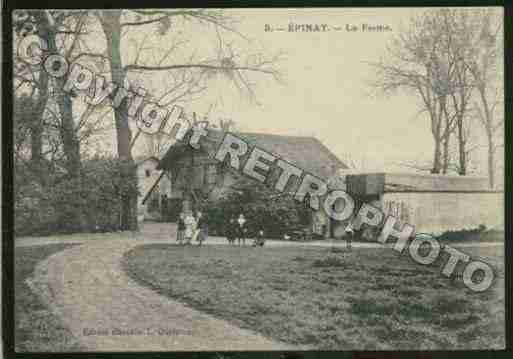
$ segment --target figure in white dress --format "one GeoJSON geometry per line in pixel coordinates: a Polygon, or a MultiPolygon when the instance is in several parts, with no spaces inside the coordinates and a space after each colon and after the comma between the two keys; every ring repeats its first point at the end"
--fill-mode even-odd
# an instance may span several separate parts
{"type": "Polygon", "coordinates": [[[241,213],[238,218],[237,221],[238,225],[237,230],[237,236],[238,244],[240,247],[241,239],[244,246],[245,244],[246,235],[247,229],[245,225],[246,221],[246,220],[243,214],[241,213]]]}
{"type": "Polygon", "coordinates": [[[185,218],[184,223],[185,221],[185,233],[184,238],[185,236],[185,244],[191,244],[191,241],[195,232],[196,232],[196,221],[193,215],[192,214],[188,214],[185,218]]]}

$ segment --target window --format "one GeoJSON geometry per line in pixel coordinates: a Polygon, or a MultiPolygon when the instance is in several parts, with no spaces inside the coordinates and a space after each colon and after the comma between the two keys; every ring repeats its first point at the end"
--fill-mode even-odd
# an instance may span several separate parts
{"type": "Polygon", "coordinates": [[[145,170],[146,177],[150,177],[151,173],[152,172],[148,169],[145,170]]]}

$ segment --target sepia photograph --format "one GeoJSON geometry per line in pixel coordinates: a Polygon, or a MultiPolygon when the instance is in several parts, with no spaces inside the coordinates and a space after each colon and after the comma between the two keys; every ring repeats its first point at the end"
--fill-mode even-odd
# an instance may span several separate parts
{"type": "Polygon", "coordinates": [[[12,25],[12,88],[3,89],[12,97],[12,120],[14,347],[16,353],[53,352],[222,352],[216,358],[233,358],[229,352],[262,351],[461,350],[504,350],[506,346],[504,180],[504,9],[500,7],[346,7],[342,8],[265,8],[17,9],[8,14],[12,25]]]}

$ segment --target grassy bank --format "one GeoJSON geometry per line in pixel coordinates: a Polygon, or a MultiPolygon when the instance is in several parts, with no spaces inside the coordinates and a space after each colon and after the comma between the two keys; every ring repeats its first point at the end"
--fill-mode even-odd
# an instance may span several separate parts
{"type": "Polygon", "coordinates": [[[42,260],[53,254],[71,246],[70,244],[53,244],[55,245],[37,246],[18,248],[15,249],[15,348],[16,352],[39,352],[76,351],[80,349],[76,341],[69,330],[62,326],[60,319],[56,316],[42,303],[37,295],[31,291],[26,283],[26,279],[32,275],[36,265],[42,260]]]}

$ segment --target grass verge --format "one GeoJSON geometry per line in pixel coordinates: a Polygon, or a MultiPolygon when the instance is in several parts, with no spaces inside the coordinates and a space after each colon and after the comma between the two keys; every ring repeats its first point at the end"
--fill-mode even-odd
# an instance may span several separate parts
{"type": "Polygon", "coordinates": [[[55,244],[51,245],[15,248],[15,352],[67,352],[81,350],[79,345],[69,330],[63,326],[59,318],[55,315],[42,303],[37,294],[33,293],[26,283],[26,279],[32,275],[36,265],[42,260],[55,253],[70,247],[74,245],[68,244],[55,244]]]}

